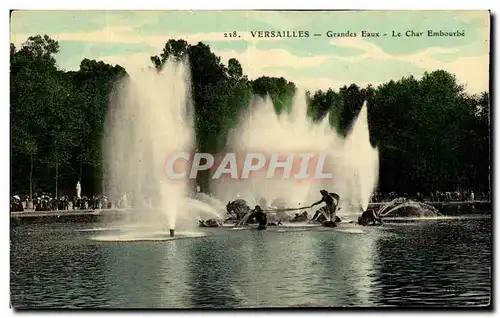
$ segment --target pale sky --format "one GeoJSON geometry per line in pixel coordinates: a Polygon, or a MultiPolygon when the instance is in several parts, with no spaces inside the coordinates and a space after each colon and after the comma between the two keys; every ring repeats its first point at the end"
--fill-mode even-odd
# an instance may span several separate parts
{"type": "Polygon", "coordinates": [[[60,51],[56,58],[59,67],[68,70],[77,70],[83,58],[102,60],[112,64],[119,64],[128,69],[151,65],[150,56],[160,54],[167,40],[183,38],[193,45],[200,41],[209,45],[214,53],[221,57],[225,64],[233,57],[239,60],[250,80],[264,75],[282,77],[294,82],[302,88],[312,90],[331,88],[335,89],[353,83],[363,86],[370,84],[376,85],[390,80],[412,75],[418,78],[426,71],[443,69],[455,74],[459,82],[465,85],[468,92],[473,93],[489,90],[489,53],[490,23],[488,11],[371,11],[331,12],[211,11],[16,11],[11,16],[11,42],[18,47],[31,35],[46,34],[60,43],[60,51]],[[253,38],[250,32],[260,30],[291,31],[308,30],[312,36],[308,38],[253,38]],[[324,34],[329,30],[336,32],[355,32],[358,36],[354,38],[343,38],[313,37],[314,32],[324,34]],[[437,31],[464,31],[465,37],[428,37],[426,32],[431,29],[437,31]],[[360,36],[362,30],[389,34],[378,38],[364,38],[360,36]],[[410,38],[403,35],[408,30],[422,31],[424,36],[410,38]],[[239,38],[224,38],[224,32],[238,31],[239,38]],[[392,31],[401,32],[403,36],[399,38],[391,38],[392,31]]]}

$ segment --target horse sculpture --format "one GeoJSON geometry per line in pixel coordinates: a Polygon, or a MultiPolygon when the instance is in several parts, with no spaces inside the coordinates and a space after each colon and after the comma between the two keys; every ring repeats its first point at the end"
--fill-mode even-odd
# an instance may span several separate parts
{"type": "Polygon", "coordinates": [[[246,201],[242,199],[238,199],[233,201],[229,201],[227,205],[226,206],[226,210],[227,212],[231,217],[225,220],[241,220],[251,209],[248,205],[246,201]]]}

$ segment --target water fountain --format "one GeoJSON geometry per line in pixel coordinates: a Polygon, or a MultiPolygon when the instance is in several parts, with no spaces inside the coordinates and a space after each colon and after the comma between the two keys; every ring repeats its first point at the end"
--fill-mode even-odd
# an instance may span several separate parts
{"type": "Polygon", "coordinates": [[[356,206],[359,204],[361,211],[367,210],[370,199],[377,185],[378,179],[379,160],[377,149],[372,147],[370,143],[367,110],[366,101],[361,110],[345,140],[344,146],[343,159],[345,169],[342,175],[342,179],[345,184],[344,190],[351,206],[356,206]]]}
{"type": "Polygon", "coordinates": [[[294,155],[293,173],[308,173],[303,179],[284,179],[280,176],[268,178],[263,171],[252,172],[249,178],[233,180],[224,177],[213,181],[212,186],[215,198],[199,193],[194,197],[188,197],[189,179],[171,180],[165,173],[165,163],[170,154],[191,153],[195,146],[192,103],[190,97],[189,71],[185,64],[169,60],[160,72],[153,68],[141,69],[118,85],[111,102],[108,132],[105,143],[107,170],[107,192],[112,197],[120,197],[125,193],[134,210],[125,225],[133,225],[143,232],[164,230],[168,229],[170,236],[175,235],[175,230],[181,223],[185,226],[196,226],[196,218],[207,217],[222,219],[225,214],[223,202],[234,200],[238,195],[252,206],[263,199],[268,202],[279,201],[289,207],[307,206],[319,198],[319,190],[324,188],[341,195],[340,215],[354,215],[367,207],[369,198],[376,186],[378,167],[378,152],[370,145],[365,104],[351,130],[346,138],[340,137],[330,125],[327,117],[319,123],[312,122],[307,115],[307,104],[304,92],[296,93],[290,114],[276,115],[271,99],[255,98],[248,114],[243,114],[241,124],[230,133],[227,150],[238,155],[252,153],[294,155]],[[303,154],[312,154],[307,171],[302,170],[303,154]],[[318,179],[318,169],[324,174],[332,173],[328,178],[318,179]],[[325,158],[323,168],[319,164],[321,156],[325,158]]]}
{"type": "Polygon", "coordinates": [[[289,207],[307,206],[319,199],[319,190],[324,188],[339,194],[341,199],[339,215],[352,216],[367,208],[370,197],[376,187],[378,172],[378,151],[371,146],[369,139],[366,104],[362,108],[360,113],[347,137],[342,139],[331,126],[327,118],[318,123],[314,123],[307,117],[307,104],[304,92],[299,91],[294,98],[291,113],[276,115],[272,101],[268,99],[255,98],[247,113],[242,116],[242,120],[237,128],[230,133],[227,149],[238,154],[254,153],[263,153],[270,154],[277,153],[286,155],[295,154],[292,171],[297,172],[300,166],[297,162],[297,157],[307,153],[316,155],[309,166],[309,178],[301,179],[284,179],[279,176],[271,178],[266,177],[265,171],[252,172],[248,179],[233,180],[228,178],[213,180],[214,193],[225,202],[234,199],[238,194],[251,205],[255,205],[263,198],[268,202],[278,199],[284,200],[289,207]],[[332,173],[332,177],[327,179],[314,179],[314,160],[318,160],[318,155],[327,155],[323,172],[332,173]]]}
{"type": "Polygon", "coordinates": [[[192,103],[190,96],[190,88],[189,69],[186,62],[178,62],[170,59],[160,72],[153,68],[148,68],[133,72],[117,86],[111,99],[107,133],[104,144],[107,168],[106,189],[110,197],[119,198],[126,192],[129,203],[133,208],[120,226],[124,229],[134,228],[142,234],[168,230],[171,237],[176,234],[175,229],[180,226],[192,226],[197,215],[216,214],[211,206],[188,197],[189,179],[172,180],[167,177],[165,164],[169,155],[181,153],[191,153],[195,146],[192,103]]]}
{"type": "Polygon", "coordinates": [[[419,218],[426,217],[435,217],[441,215],[436,208],[427,204],[420,202],[413,201],[409,199],[405,198],[397,198],[384,205],[378,212],[379,216],[384,218],[413,217],[419,218]]]}

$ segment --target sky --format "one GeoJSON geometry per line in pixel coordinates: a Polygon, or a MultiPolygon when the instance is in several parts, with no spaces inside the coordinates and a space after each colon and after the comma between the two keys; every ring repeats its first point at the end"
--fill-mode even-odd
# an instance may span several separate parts
{"type": "Polygon", "coordinates": [[[128,70],[152,65],[149,57],[160,54],[168,39],[184,39],[193,44],[204,42],[226,63],[231,58],[235,58],[242,64],[244,73],[252,79],[262,76],[284,77],[304,89],[312,90],[332,88],[336,90],[342,86],[355,83],[361,86],[381,84],[390,80],[412,75],[418,78],[425,72],[443,69],[453,73],[470,94],[489,90],[489,68],[490,20],[488,11],[322,11],[120,11],[14,11],[11,16],[11,42],[18,47],[31,35],[46,34],[59,42],[60,52],[55,56],[59,67],[66,70],[77,70],[83,58],[100,60],[112,64],[119,64],[128,70]],[[251,36],[251,31],[309,31],[311,36],[307,38],[260,38],[251,36]],[[446,37],[427,37],[427,29],[437,31],[463,31],[466,36],[446,37]],[[325,35],[327,31],[338,32],[355,32],[358,37],[329,38],[325,35]],[[360,36],[362,30],[389,35],[365,39],[360,36]],[[404,34],[409,30],[424,32],[423,36],[407,38],[404,34]],[[224,37],[224,33],[229,33],[237,31],[238,38],[224,37]],[[402,33],[402,37],[391,37],[393,31],[402,33]],[[313,33],[321,33],[322,37],[313,37],[313,33]]]}

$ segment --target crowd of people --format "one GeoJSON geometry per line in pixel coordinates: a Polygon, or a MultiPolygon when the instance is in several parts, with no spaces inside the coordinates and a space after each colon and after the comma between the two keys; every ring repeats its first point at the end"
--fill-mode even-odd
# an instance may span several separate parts
{"type": "Polygon", "coordinates": [[[32,200],[27,196],[23,196],[15,195],[11,197],[10,204],[10,212],[37,211],[45,211],[68,210],[92,210],[101,209],[122,208],[127,207],[127,197],[124,195],[114,203],[105,196],[94,195],[90,197],[84,196],[79,197],[75,195],[75,196],[64,195],[56,197],[46,193],[42,193],[41,195],[35,194],[32,200]]]}
{"type": "MultiPolygon", "coordinates": [[[[27,196],[12,195],[10,202],[10,212],[35,211],[75,210],[77,210],[123,208],[128,207],[127,198],[126,194],[113,201],[104,195],[94,195],[90,197],[74,195],[75,196],[64,195],[56,197],[46,193],[39,194],[35,194],[32,200],[27,196]]],[[[473,190],[457,190],[455,191],[437,191],[424,195],[418,192],[415,196],[410,196],[406,193],[401,193],[393,192],[385,193],[375,192],[371,198],[371,202],[388,202],[401,197],[407,198],[415,201],[422,202],[426,201],[435,202],[490,200],[490,193],[481,193],[477,197],[473,190]]]]}
{"type": "Polygon", "coordinates": [[[434,191],[429,193],[425,195],[419,192],[414,195],[408,195],[408,193],[398,193],[394,191],[393,192],[385,193],[376,192],[372,195],[371,202],[387,202],[402,197],[410,199],[415,201],[422,202],[426,201],[429,202],[439,202],[462,201],[464,202],[469,201],[475,201],[479,200],[490,201],[490,193],[481,193],[477,196],[473,189],[465,190],[461,190],[459,189],[454,191],[434,191]]]}

